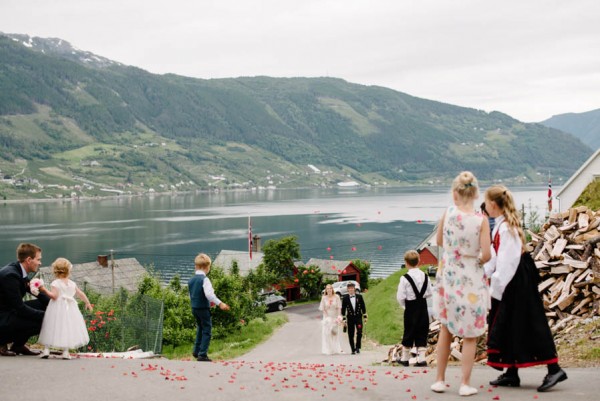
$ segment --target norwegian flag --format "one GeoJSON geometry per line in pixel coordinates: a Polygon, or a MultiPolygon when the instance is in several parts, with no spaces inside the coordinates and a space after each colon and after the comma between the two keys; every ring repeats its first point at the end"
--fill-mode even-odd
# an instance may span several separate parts
{"type": "Polygon", "coordinates": [[[549,179],[548,188],[548,211],[551,212],[552,210],[552,188],[551,179],[549,179]]]}
{"type": "Polygon", "coordinates": [[[249,215],[248,220],[248,239],[249,255],[249,259],[252,260],[252,250],[253,246],[252,231],[251,222],[251,218],[249,215]]]}

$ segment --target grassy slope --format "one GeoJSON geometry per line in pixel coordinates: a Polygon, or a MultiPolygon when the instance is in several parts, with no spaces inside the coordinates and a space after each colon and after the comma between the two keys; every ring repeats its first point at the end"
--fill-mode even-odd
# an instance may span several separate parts
{"type": "MultiPolygon", "coordinates": [[[[265,322],[259,318],[251,321],[239,331],[231,334],[224,338],[213,338],[210,343],[209,356],[215,360],[221,360],[232,359],[244,354],[269,338],[274,332],[279,327],[286,323],[288,319],[285,313],[279,312],[266,314],[267,318],[265,322]]],[[[175,348],[168,346],[163,348],[163,355],[170,359],[183,359],[192,358],[191,354],[193,346],[193,344],[179,346],[175,348]]]]}
{"type": "Polygon", "coordinates": [[[600,179],[596,179],[596,180],[589,184],[583,192],[575,203],[574,206],[584,205],[593,210],[600,210],[600,179]]]}
{"type": "Polygon", "coordinates": [[[396,295],[399,281],[401,276],[406,272],[406,268],[394,273],[375,286],[370,289],[364,296],[369,318],[368,322],[365,326],[365,335],[376,342],[382,345],[388,345],[395,344],[400,342],[403,334],[403,311],[400,307],[396,299],[396,295]]]}

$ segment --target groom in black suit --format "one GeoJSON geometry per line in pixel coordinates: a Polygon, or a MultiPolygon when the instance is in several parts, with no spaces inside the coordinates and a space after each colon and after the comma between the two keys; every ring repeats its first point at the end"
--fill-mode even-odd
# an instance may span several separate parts
{"type": "Polygon", "coordinates": [[[4,356],[29,355],[36,355],[40,353],[29,349],[25,344],[29,338],[40,333],[45,310],[50,299],[41,292],[36,299],[24,302],[23,298],[27,292],[31,294],[29,284],[30,280],[27,274],[36,272],[41,264],[42,252],[41,248],[33,244],[23,243],[17,247],[17,261],[9,264],[0,269],[0,355],[4,356]],[[6,348],[8,343],[12,343],[11,349],[6,348]]]}
{"type": "Polygon", "coordinates": [[[366,323],[367,318],[366,307],[361,294],[356,294],[354,283],[350,282],[347,286],[348,292],[343,298],[342,303],[342,308],[341,313],[345,320],[352,354],[360,354],[363,324],[363,318],[366,323]],[[356,330],[356,344],[354,339],[356,330]]]}

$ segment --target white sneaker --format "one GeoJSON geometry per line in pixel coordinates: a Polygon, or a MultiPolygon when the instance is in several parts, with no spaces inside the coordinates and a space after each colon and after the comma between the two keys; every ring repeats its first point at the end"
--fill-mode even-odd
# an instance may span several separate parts
{"type": "Polygon", "coordinates": [[[45,348],[42,353],[41,356],[42,359],[46,359],[48,358],[50,353],[49,348],[45,348]]]}
{"type": "Polygon", "coordinates": [[[476,394],[477,394],[478,390],[476,388],[463,384],[462,384],[459,389],[459,395],[462,396],[470,396],[476,394]]]}
{"type": "Polygon", "coordinates": [[[68,349],[67,349],[63,351],[62,355],[62,359],[69,360],[71,359],[71,356],[68,349]]]}
{"type": "Polygon", "coordinates": [[[445,391],[446,387],[446,385],[444,381],[438,381],[431,385],[430,388],[433,391],[437,393],[442,393],[445,391]]]}

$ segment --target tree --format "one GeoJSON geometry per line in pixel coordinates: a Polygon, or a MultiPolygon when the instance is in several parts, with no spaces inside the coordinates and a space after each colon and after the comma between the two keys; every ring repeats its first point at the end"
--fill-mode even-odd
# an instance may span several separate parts
{"type": "Polygon", "coordinates": [[[276,240],[268,240],[263,247],[263,262],[268,271],[275,275],[279,279],[285,279],[293,277],[294,261],[300,259],[300,247],[296,236],[289,236],[276,240]]]}
{"type": "Polygon", "coordinates": [[[323,275],[318,266],[310,265],[312,266],[304,266],[300,267],[298,272],[299,284],[304,296],[310,299],[318,296],[321,292],[322,280],[323,275]]]}

